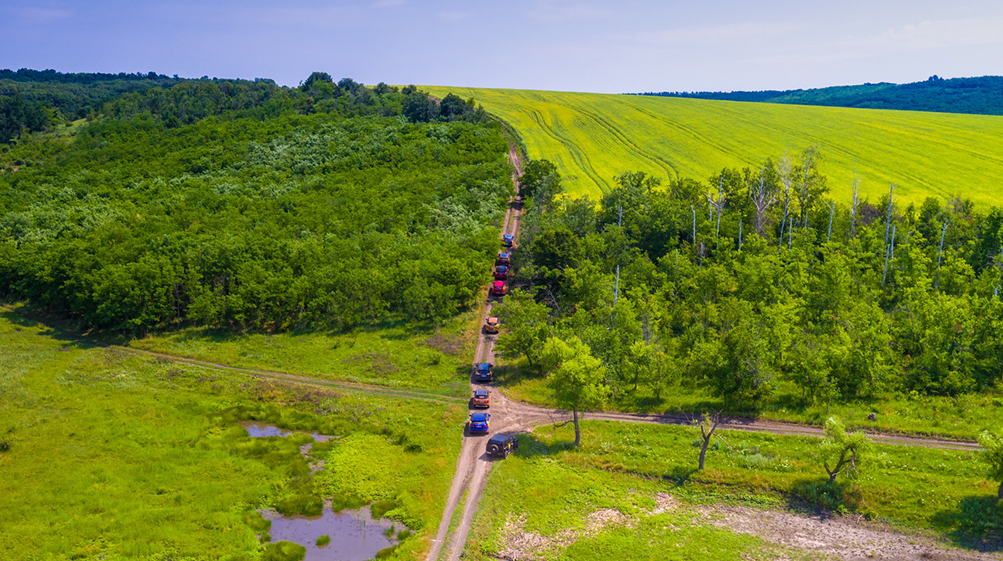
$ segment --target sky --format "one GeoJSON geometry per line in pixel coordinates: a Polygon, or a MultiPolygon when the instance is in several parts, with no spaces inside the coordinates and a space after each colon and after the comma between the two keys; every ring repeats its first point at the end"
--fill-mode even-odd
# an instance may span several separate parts
{"type": "Polygon", "coordinates": [[[778,90],[880,82],[908,83],[935,75],[945,78],[1003,74],[1003,3],[998,0],[799,0],[617,0],[423,0],[306,1],[302,0],[0,0],[0,68],[54,69],[63,72],[153,72],[184,77],[270,78],[283,85],[296,86],[316,70],[361,82],[598,92],[778,90]]]}

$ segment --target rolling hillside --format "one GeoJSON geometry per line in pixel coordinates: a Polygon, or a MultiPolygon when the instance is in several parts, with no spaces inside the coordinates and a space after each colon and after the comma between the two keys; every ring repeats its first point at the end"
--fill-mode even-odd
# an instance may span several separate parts
{"type": "Polygon", "coordinates": [[[889,183],[895,183],[898,202],[919,202],[927,196],[949,197],[958,194],[984,205],[1000,204],[999,185],[1003,184],[1003,117],[783,105],[638,96],[496,89],[425,87],[428,92],[440,97],[452,91],[465,99],[471,97],[518,130],[531,157],[553,160],[566,178],[565,184],[571,194],[595,197],[623,171],[643,171],[664,177],[678,175],[702,180],[724,167],[757,166],[767,157],[780,157],[787,149],[793,152],[817,143],[826,159],[821,169],[828,178],[832,196],[841,201],[850,200],[854,170],[862,180],[860,192],[874,202],[888,192],[889,183]]]}

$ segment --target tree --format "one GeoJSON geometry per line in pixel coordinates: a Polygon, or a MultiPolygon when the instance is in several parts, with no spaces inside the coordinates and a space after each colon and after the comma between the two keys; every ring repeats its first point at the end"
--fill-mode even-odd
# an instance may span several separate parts
{"type": "Polygon", "coordinates": [[[546,342],[543,352],[544,370],[548,373],[547,382],[553,393],[553,400],[558,407],[572,411],[575,431],[575,447],[580,446],[581,436],[578,412],[601,408],[610,396],[610,388],[604,384],[606,371],[600,360],[592,356],[590,348],[575,336],[566,341],[557,337],[551,337],[546,342]]]}
{"type": "Polygon", "coordinates": [[[1000,485],[998,489],[998,499],[1003,500],[1003,431],[998,431],[994,433],[984,430],[978,438],[979,444],[982,449],[980,456],[987,467],[987,477],[996,481],[1000,481],[1000,485]]]}
{"type": "Polygon", "coordinates": [[[559,178],[559,174],[555,165],[551,162],[544,159],[538,160],[531,160],[526,163],[523,170],[523,174],[520,179],[520,193],[525,197],[532,197],[540,187],[545,178],[552,175],[559,178]]]}
{"type": "Polygon", "coordinates": [[[839,474],[845,472],[847,478],[855,476],[858,472],[858,465],[861,461],[864,454],[869,450],[870,442],[865,433],[859,431],[851,434],[847,432],[841,421],[835,417],[829,417],[825,423],[825,434],[829,438],[822,443],[822,458],[823,466],[828,474],[830,483],[834,482],[839,474]]]}
{"type": "Polygon", "coordinates": [[[698,470],[704,470],[706,452],[710,441],[721,419],[720,411],[713,414],[705,414],[699,424],[702,440],[701,450],[699,455],[698,470]]]}
{"type": "Polygon", "coordinates": [[[777,184],[779,180],[776,170],[772,161],[768,159],[756,175],[746,174],[745,180],[748,196],[756,210],[755,230],[757,235],[762,236],[766,218],[769,209],[777,199],[778,193],[778,188],[777,184]]]}
{"type": "Polygon", "coordinates": [[[501,322],[505,327],[505,336],[500,338],[496,346],[497,350],[505,354],[512,353],[524,355],[531,366],[535,366],[539,362],[541,348],[550,331],[548,323],[550,310],[545,304],[537,303],[530,293],[520,290],[514,290],[506,297],[504,302],[495,308],[497,314],[501,322]]]}

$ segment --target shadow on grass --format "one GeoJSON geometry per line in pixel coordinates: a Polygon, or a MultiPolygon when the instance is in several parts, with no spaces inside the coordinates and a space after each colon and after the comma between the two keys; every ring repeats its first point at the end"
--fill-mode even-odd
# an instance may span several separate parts
{"type": "Polygon", "coordinates": [[[78,327],[67,321],[42,312],[29,306],[23,305],[12,310],[8,309],[0,309],[0,318],[12,324],[18,329],[29,329],[41,327],[38,334],[63,342],[65,347],[74,347],[80,349],[87,349],[101,347],[126,341],[122,336],[113,334],[83,334],[78,327]]]}
{"type": "Polygon", "coordinates": [[[957,546],[982,552],[1003,552],[1003,502],[993,495],[978,495],[963,498],[959,503],[957,509],[939,511],[932,516],[934,526],[943,530],[946,537],[957,546]]]}
{"type": "Polygon", "coordinates": [[[821,478],[801,479],[793,482],[790,492],[786,494],[788,508],[797,511],[805,512],[825,518],[837,514],[859,513],[868,518],[873,518],[873,514],[864,511],[861,507],[862,496],[858,487],[851,482],[836,481],[832,482],[823,477],[821,478]]]}

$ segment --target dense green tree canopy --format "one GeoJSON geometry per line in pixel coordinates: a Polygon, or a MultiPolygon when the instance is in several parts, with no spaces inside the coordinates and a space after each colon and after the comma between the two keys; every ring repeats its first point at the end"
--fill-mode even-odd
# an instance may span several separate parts
{"type": "MultiPolygon", "coordinates": [[[[511,278],[549,310],[546,332],[562,338],[578,337],[602,364],[615,397],[647,391],[656,399],[673,384],[704,387],[730,409],[754,410],[776,398],[781,386],[786,397],[806,404],[871,398],[886,392],[945,395],[991,390],[1003,382],[1003,267],[999,209],[977,209],[961,199],[904,206],[884,200],[845,206],[826,198],[823,155],[812,148],[750,169],[726,169],[702,183],[686,179],[657,180],[642,173],[624,173],[599,202],[538,195],[529,196],[511,278]]],[[[519,334],[526,331],[515,315],[505,328],[519,334]]],[[[560,181],[553,172],[534,183],[560,181]]],[[[551,170],[545,163],[527,165],[527,169],[551,170]]],[[[532,332],[541,332],[538,319],[532,319],[532,332]]]]}
{"type": "Polygon", "coordinates": [[[32,166],[0,175],[0,296],[26,298],[50,310],[80,320],[84,325],[136,333],[182,321],[241,329],[282,329],[305,326],[343,328],[396,316],[413,321],[440,321],[472,301],[496,246],[495,222],[502,214],[510,186],[506,144],[497,124],[464,120],[411,123],[401,113],[403,94],[387,87],[381,95],[353,81],[312,80],[311,86],[327,84],[333,88],[321,98],[267,84],[238,84],[198,81],[124,96],[106,107],[107,116],[82,127],[71,142],[45,136],[19,146],[7,156],[31,158],[32,166]]]}

